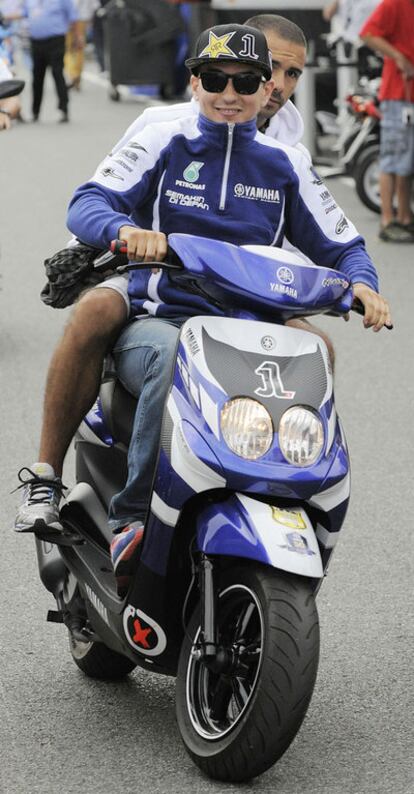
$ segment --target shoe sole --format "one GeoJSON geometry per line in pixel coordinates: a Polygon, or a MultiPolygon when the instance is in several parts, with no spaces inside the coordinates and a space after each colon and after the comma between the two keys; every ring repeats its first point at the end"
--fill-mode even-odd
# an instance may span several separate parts
{"type": "Polygon", "coordinates": [[[390,237],[386,237],[378,235],[379,239],[379,240],[396,244],[413,244],[414,242],[414,236],[412,239],[406,238],[408,239],[394,239],[390,237]]]}
{"type": "Polygon", "coordinates": [[[23,525],[15,524],[15,531],[22,533],[31,533],[37,530],[46,530],[50,528],[55,532],[65,532],[61,523],[55,522],[48,524],[41,518],[37,518],[33,525],[21,524],[23,525]]]}
{"type": "Polygon", "coordinates": [[[42,519],[37,519],[31,528],[19,529],[16,526],[14,530],[20,534],[33,534],[40,540],[58,545],[68,546],[81,544],[85,542],[81,536],[73,532],[66,531],[62,526],[60,530],[51,525],[47,525],[42,519]]]}

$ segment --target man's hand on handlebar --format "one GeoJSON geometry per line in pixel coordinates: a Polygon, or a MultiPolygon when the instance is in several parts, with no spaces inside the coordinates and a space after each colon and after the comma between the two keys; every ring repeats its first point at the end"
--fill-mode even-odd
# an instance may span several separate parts
{"type": "Polygon", "coordinates": [[[386,300],[379,294],[363,283],[357,283],[353,285],[354,297],[360,301],[364,308],[364,318],[363,323],[366,328],[372,328],[374,332],[379,332],[383,326],[390,328],[393,327],[389,306],[386,300]]]}
{"type": "Polygon", "coordinates": [[[126,242],[128,259],[134,261],[146,261],[151,262],[164,260],[167,253],[167,238],[165,234],[160,232],[146,230],[131,226],[125,225],[120,228],[118,234],[118,238],[126,242]]]}

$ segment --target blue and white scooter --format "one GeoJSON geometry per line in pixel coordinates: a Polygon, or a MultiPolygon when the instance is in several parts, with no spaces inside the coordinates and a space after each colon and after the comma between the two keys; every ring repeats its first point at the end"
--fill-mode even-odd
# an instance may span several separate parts
{"type": "Polygon", "coordinates": [[[283,325],[288,318],[326,312],[344,315],[352,308],[353,290],[341,272],[303,264],[294,254],[262,247],[241,247],[180,233],[169,236],[170,258],[159,266],[170,268],[170,278],[189,283],[222,306],[232,307],[224,317],[200,316],[187,320],[181,330],[171,388],[165,405],[159,451],[143,542],[136,561],[136,573],[125,598],[118,597],[109,554],[110,532],[107,521],[108,501],[125,483],[127,450],[135,404],[112,373],[106,372],[97,404],[81,424],[75,440],[77,481],[60,513],[67,531],[66,546],[36,540],[41,578],[58,603],[48,618],[67,625],[73,659],[89,677],[120,678],[137,666],[177,677],[177,722],[184,745],[196,764],[213,779],[242,782],[260,774],[277,761],[296,736],[309,705],[317,673],[319,649],[319,628],[315,599],[344,520],[350,492],[349,463],[344,434],[335,409],[331,368],[327,348],[321,336],[283,325]]]}

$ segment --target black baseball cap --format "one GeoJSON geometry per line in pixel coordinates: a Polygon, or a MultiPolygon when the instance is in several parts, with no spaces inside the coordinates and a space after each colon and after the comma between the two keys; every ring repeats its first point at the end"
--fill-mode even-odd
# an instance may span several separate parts
{"type": "Polygon", "coordinates": [[[195,45],[195,55],[185,61],[186,68],[195,73],[201,65],[219,61],[248,64],[259,68],[268,81],[272,76],[272,63],[268,45],[264,34],[259,30],[246,25],[232,24],[225,24],[212,27],[202,32],[195,45]]]}

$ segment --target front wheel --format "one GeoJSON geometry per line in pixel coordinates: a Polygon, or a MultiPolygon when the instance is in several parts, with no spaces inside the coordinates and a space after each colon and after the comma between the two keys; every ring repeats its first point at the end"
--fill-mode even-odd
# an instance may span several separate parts
{"type": "Polygon", "coordinates": [[[197,651],[201,631],[198,610],[193,615],[181,651],[178,669],[176,703],[178,724],[183,742],[193,760],[208,777],[226,782],[243,782],[261,774],[278,760],[289,746],[300,728],[310,701],[316,678],[319,654],[319,625],[314,596],[307,579],[257,565],[252,565],[223,573],[219,586],[216,616],[218,643],[234,661],[224,673],[215,673],[205,665],[197,651]]]}

